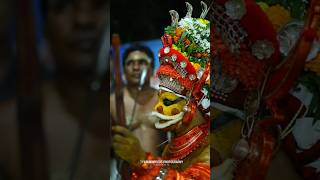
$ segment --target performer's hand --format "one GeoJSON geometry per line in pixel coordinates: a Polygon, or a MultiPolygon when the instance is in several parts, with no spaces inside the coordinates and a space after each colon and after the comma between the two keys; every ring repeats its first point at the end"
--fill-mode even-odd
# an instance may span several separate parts
{"type": "Polygon", "coordinates": [[[306,63],[305,65],[305,69],[316,73],[318,75],[320,75],[320,53],[319,53],[316,58],[311,61],[306,63]]]}
{"type": "Polygon", "coordinates": [[[113,126],[112,129],[115,134],[113,137],[113,141],[112,145],[116,154],[121,158],[128,162],[130,164],[136,166],[140,163],[140,160],[145,160],[145,153],[140,144],[139,140],[134,136],[132,132],[128,130],[128,129],[121,126],[113,126]]]}

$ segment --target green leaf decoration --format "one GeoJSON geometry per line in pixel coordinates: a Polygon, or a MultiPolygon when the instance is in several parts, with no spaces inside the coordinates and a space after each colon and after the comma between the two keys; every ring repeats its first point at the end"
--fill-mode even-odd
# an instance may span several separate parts
{"type": "Polygon", "coordinates": [[[165,33],[170,35],[173,36],[175,35],[175,27],[171,26],[167,26],[165,29],[165,33]]]}

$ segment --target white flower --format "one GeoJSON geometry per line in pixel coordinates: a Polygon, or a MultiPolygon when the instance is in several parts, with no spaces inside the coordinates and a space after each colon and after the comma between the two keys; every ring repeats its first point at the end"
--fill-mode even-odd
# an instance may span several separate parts
{"type": "Polygon", "coordinates": [[[180,27],[187,29],[191,27],[193,28],[193,19],[191,18],[184,18],[180,20],[178,24],[180,27]]]}
{"type": "Polygon", "coordinates": [[[188,18],[184,18],[180,20],[178,24],[181,28],[185,29],[185,33],[186,32],[188,37],[192,37],[195,43],[202,48],[208,53],[210,53],[210,43],[208,40],[210,36],[210,28],[206,24],[200,23],[202,22],[198,20],[200,19],[188,18]]]}
{"type": "Polygon", "coordinates": [[[209,108],[210,104],[210,100],[206,98],[202,100],[201,103],[202,107],[205,109],[209,108]]]}

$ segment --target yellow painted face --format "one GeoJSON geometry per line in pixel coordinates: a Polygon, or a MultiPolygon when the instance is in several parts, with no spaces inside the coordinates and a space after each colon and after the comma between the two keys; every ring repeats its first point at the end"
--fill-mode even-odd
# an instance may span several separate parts
{"type": "Polygon", "coordinates": [[[157,112],[166,116],[171,116],[176,115],[183,111],[183,109],[186,104],[186,100],[183,98],[177,96],[173,93],[165,91],[160,90],[158,96],[158,101],[154,108],[157,112]]]}

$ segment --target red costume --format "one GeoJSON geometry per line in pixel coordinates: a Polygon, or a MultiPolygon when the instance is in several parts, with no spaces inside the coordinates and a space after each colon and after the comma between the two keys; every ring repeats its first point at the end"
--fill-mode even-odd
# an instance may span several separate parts
{"type": "Polygon", "coordinates": [[[195,113],[199,110],[204,120],[201,124],[191,127],[190,130],[183,134],[172,138],[165,149],[162,157],[155,157],[147,152],[146,160],[141,162],[140,166],[134,169],[131,179],[148,180],[154,179],[177,180],[190,179],[205,180],[209,180],[210,176],[209,151],[207,152],[202,149],[209,146],[208,136],[210,127],[209,110],[210,103],[208,79],[209,81],[210,59],[210,44],[209,40],[210,32],[210,26],[209,21],[203,19],[207,12],[207,6],[202,1],[203,11],[200,18],[191,18],[192,6],[187,2],[188,14],[179,21],[178,12],[171,10],[170,12],[172,19],[172,24],[165,29],[165,34],[162,38],[163,48],[160,49],[159,54],[160,66],[157,72],[157,75],[160,81],[160,90],[170,93],[186,102],[186,104],[181,112],[177,112],[177,108],[170,109],[169,114],[165,114],[163,109],[171,106],[162,104],[157,107],[157,113],[160,118],[167,119],[165,124],[160,122],[155,126],[160,129],[181,123],[187,126],[194,118],[195,113]],[[190,154],[198,150],[208,158],[204,161],[200,160],[194,160],[186,165],[182,168],[178,163],[183,163],[190,154]],[[170,166],[169,162],[177,162],[177,164],[170,166]],[[171,125],[170,121],[176,123],[171,125]]]}

